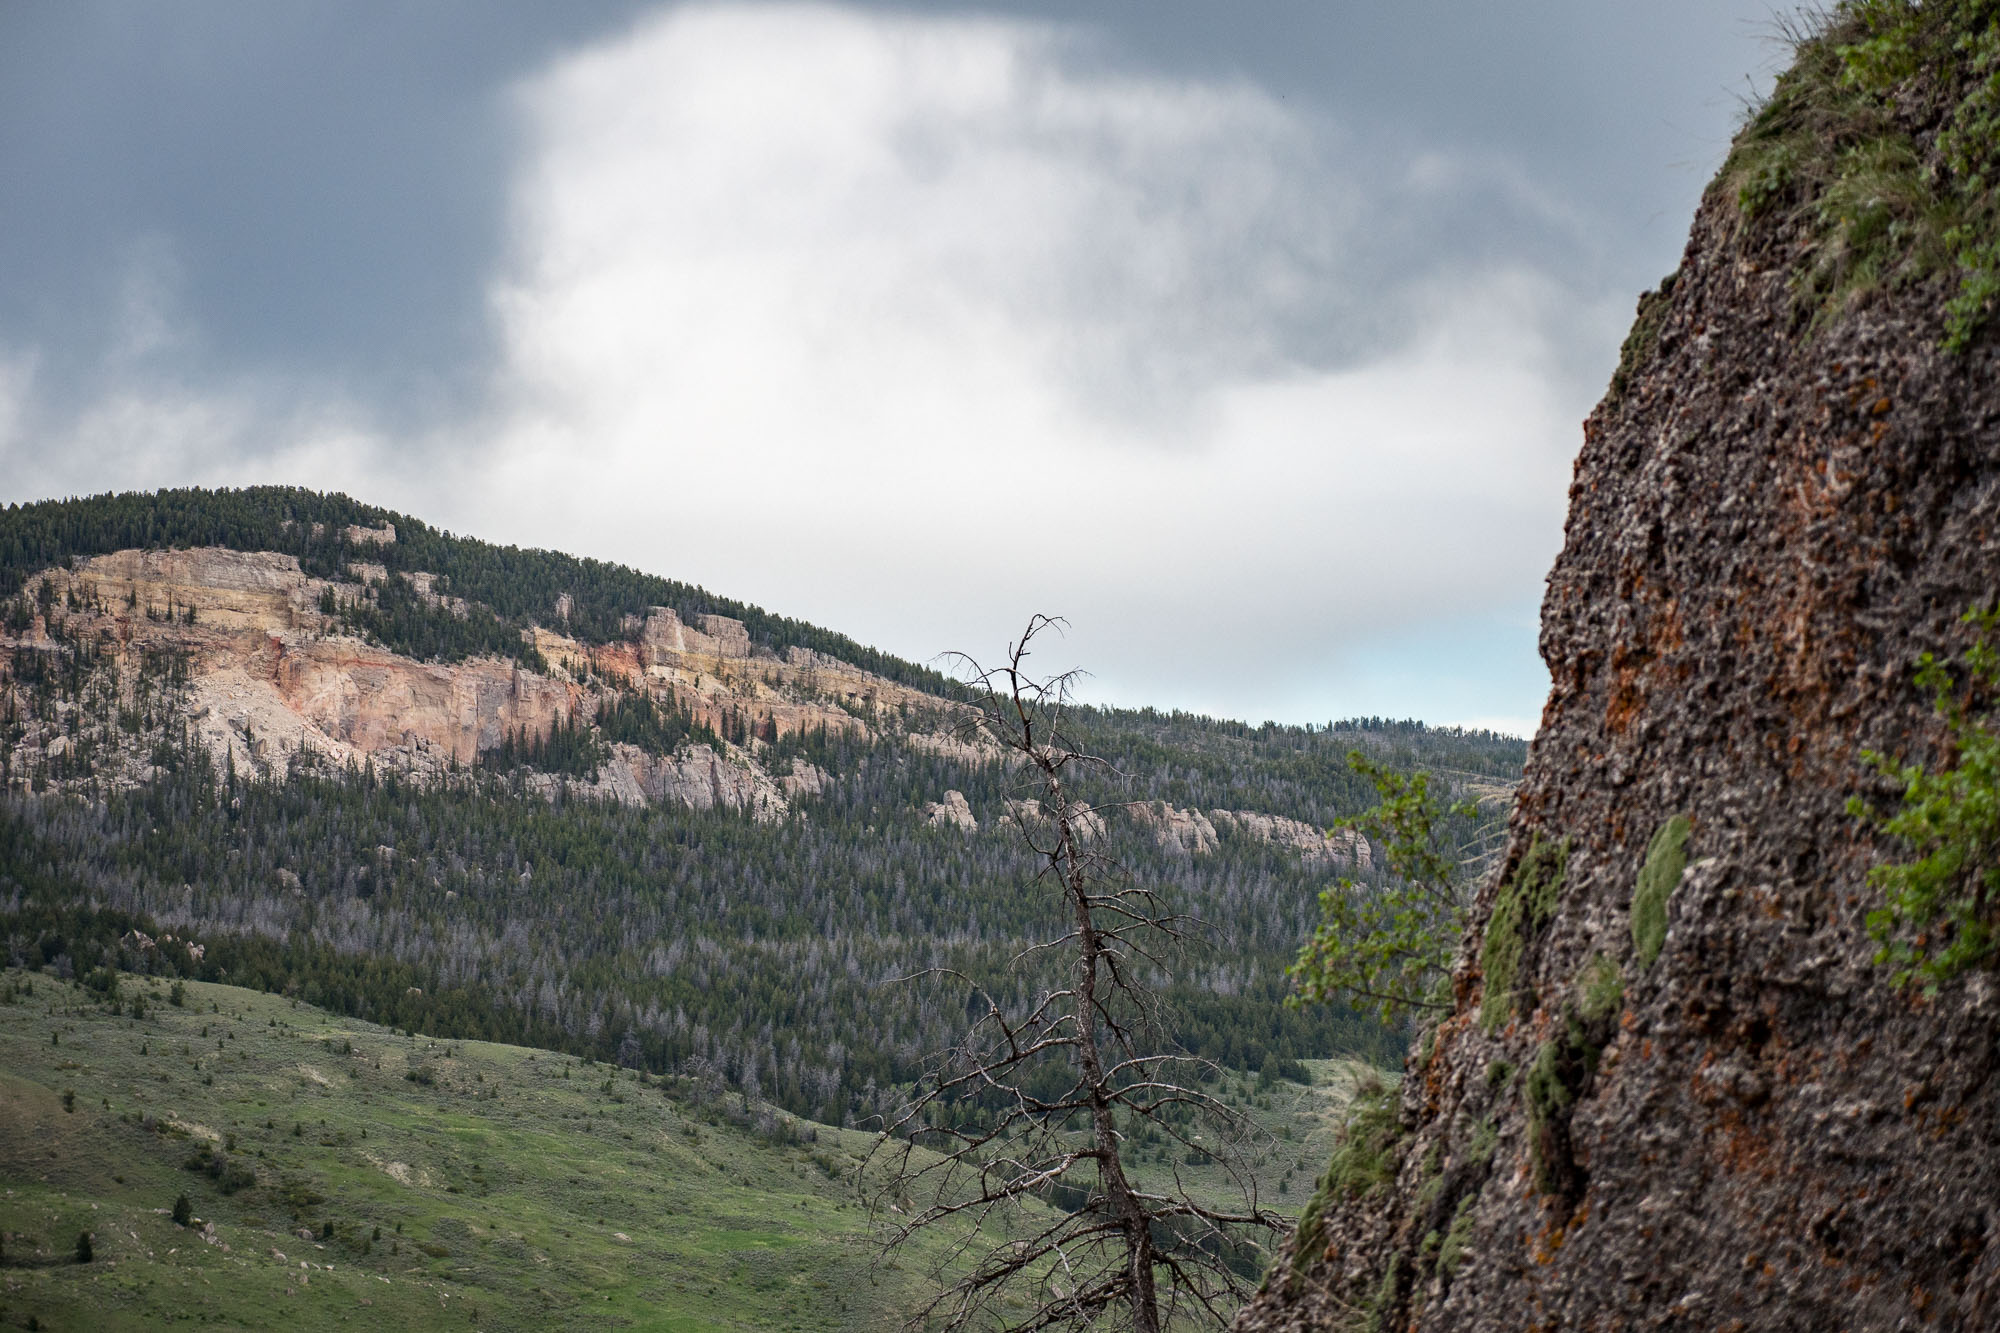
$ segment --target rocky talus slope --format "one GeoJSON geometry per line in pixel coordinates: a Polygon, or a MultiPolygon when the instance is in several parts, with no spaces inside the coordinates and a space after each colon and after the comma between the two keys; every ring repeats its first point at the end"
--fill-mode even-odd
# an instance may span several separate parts
{"type": "MultiPolygon", "coordinates": [[[[1850,795],[1883,796],[1860,756],[1868,748],[1936,763],[1946,735],[1911,675],[1920,653],[1956,654],[1969,644],[1961,613],[2000,594],[2000,360],[1990,323],[1963,350],[1944,350],[1957,272],[1921,270],[1814,307],[1802,293],[1831,240],[1809,196],[1763,213],[1727,177],[1702,205],[1676,276],[1644,301],[1617,383],[1586,423],[1563,549],[1548,582],[1540,646],[1555,680],[1514,813],[1506,862],[1485,885],[1455,978],[1456,1011],[1412,1057],[1398,1095],[1335,1162],[1315,1210],[1237,1329],[1637,1329],[1843,1330],[2000,1328],[2000,996],[1988,969],[1948,982],[1935,997],[1892,983],[1863,918],[1882,898],[1866,871],[1907,851],[1846,811],[1850,795]],[[1642,920],[1665,893],[1663,936],[1642,920]]],[[[1930,152],[1974,69],[1914,74],[1887,95],[1884,113],[1918,157],[1930,152]]]]}

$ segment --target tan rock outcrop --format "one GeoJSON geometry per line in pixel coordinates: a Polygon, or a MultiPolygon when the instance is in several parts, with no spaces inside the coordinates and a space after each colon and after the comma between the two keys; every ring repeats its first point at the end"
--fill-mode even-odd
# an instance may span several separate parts
{"type": "MultiPolygon", "coordinates": [[[[741,746],[693,747],[666,759],[618,746],[591,787],[613,800],[662,800],[776,818],[793,797],[819,795],[830,779],[823,771],[796,759],[788,776],[775,780],[755,763],[761,747],[799,733],[865,734],[877,716],[900,727],[903,714],[936,715],[942,701],[802,648],[780,655],[757,648],[739,619],[704,614],[691,626],[669,607],[632,622],[632,640],[590,646],[548,628],[530,630],[549,675],[495,657],[425,664],[358,640],[321,609],[324,597],[349,604],[363,593],[360,583],[310,578],[290,554],[203,549],[112,552],[29,580],[31,600],[46,581],[67,618],[65,636],[90,638],[122,662],[127,685],[138,660],[159,648],[184,653],[192,666],[185,707],[194,733],[221,764],[283,777],[301,752],[330,764],[372,764],[440,779],[514,738],[540,739],[558,722],[592,716],[612,688],[641,689],[741,746]]],[[[464,616],[468,604],[442,591],[431,573],[392,574],[379,562],[355,561],[348,570],[359,579],[405,578],[422,600],[464,616]]],[[[0,656],[11,658],[21,643],[60,652],[38,615],[28,636],[0,645],[0,656]]],[[[23,738],[22,763],[68,744],[56,730],[23,738]]],[[[347,533],[351,545],[387,545],[396,539],[387,527],[347,533]]],[[[135,751],[127,779],[144,780],[145,762],[135,751]]]]}
{"type": "Polygon", "coordinates": [[[1309,863],[1322,863],[1366,870],[1373,866],[1373,853],[1366,837],[1352,829],[1321,830],[1303,821],[1256,812],[1216,809],[1208,812],[1214,828],[1237,832],[1244,836],[1295,850],[1309,863]]]}
{"type": "Polygon", "coordinates": [[[319,624],[318,581],[307,579],[294,556],[274,553],[244,553],[216,547],[183,550],[123,551],[86,559],[73,571],[52,570],[43,575],[64,595],[73,589],[88,601],[104,606],[109,617],[147,623],[147,613],[194,610],[196,626],[225,630],[272,630],[319,624]]]}
{"type": "Polygon", "coordinates": [[[364,753],[419,743],[465,765],[515,735],[544,736],[557,721],[576,717],[581,696],[576,685],[548,678],[501,659],[479,658],[449,665],[425,664],[349,639],[326,639],[274,634],[267,637],[271,682],[284,704],[323,732],[364,753]]]}
{"type": "Polygon", "coordinates": [[[1011,760],[1010,754],[980,731],[970,738],[953,733],[914,731],[903,737],[904,744],[919,752],[973,766],[978,766],[1011,760]]]}
{"type": "MultiPolygon", "coordinates": [[[[1039,837],[1052,829],[1052,821],[1039,800],[1032,798],[1010,798],[1006,803],[1007,813],[1001,816],[1000,824],[1024,828],[1031,834],[1039,837]]],[[[1091,841],[1101,838],[1108,830],[1103,816],[1085,802],[1076,802],[1072,813],[1071,822],[1079,841],[1091,841]]]]}
{"type": "Polygon", "coordinates": [[[791,772],[776,779],[779,787],[788,797],[820,796],[832,782],[831,774],[804,760],[793,759],[791,772]]]}
{"type": "Polygon", "coordinates": [[[1215,827],[1200,811],[1180,809],[1163,800],[1130,803],[1126,808],[1128,815],[1137,823],[1151,830],[1157,842],[1169,852],[1192,855],[1210,853],[1216,850],[1218,843],[1215,827]]]}
{"type": "Polygon", "coordinates": [[[941,802],[927,803],[923,810],[929,824],[935,827],[950,825],[968,833],[977,832],[979,826],[963,793],[957,790],[947,790],[941,802]]]}
{"type": "Polygon", "coordinates": [[[1163,849],[1180,854],[1203,855],[1216,851],[1220,844],[1219,833],[1230,833],[1296,851],[1307,864],[1335,865],[1366,870],[1373,865],[1372,851],[1366,837],[1350,829],[1323,831],[1304,821],[1252,811],[1181,809],[1164,800],[1136,802],[1124,807],[1131,820],[1151,832],[1163,849]]]}

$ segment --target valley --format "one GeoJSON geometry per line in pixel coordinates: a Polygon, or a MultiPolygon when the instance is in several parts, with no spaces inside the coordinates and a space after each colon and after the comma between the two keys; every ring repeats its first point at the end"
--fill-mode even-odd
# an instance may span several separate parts
{"type": "MultiPolygon", "coordinates": [[[[96,497],[0,510],[0,960],[10,972],[8,1111],[26,1155],[5,1164],[18,1300],[48,1327],[92,1309],[150,1328],[176,1291],[221,1317],[279,1298],[328,1323],[361,1310],[498,1327],[882,1327],[935,1284],[923,1254],[947,1252],[943,1234],[880,1268],[854,1165],[973,1016],[975,990],[1022,1012],[1061,975],[1034,944],[1062,933],[1061,913],[1024,838],[1046,815],[960,682],[825,631],[670,581],[557,553],[491,546],[337,496],[266,488],[96,497]],[[158,1215],[199,1139],[255,1175],[256,1187],[198,1197],[225,1240],[184,1246],[158,1215]],[[109,1210],[107,1266],[61,1268],[56,1227],[109,1210]],[[259,1258],[312,1230],[311,1287],[259,1258]],[[127,1283],[142,1249],[161,1275],[127,1283]]],[[[1182,945],[1145,963],[1160,1040],[1196,1058],[1201,1089],[1244,1117],[1239,1154],[1262,1204],[1288,1217],[1303,1204],[1331,1148],[1329,1123],[1364,1069],[1394,1066],[1405,1036],[1343,1006],[1288,1007],[1286,967],[1318,917],[1317,892],[1338,877],[1382,883],[1381,848],[1338,822],[1375,802],[1348,752],[1427,773],[1469,807],[1446,830],[1456,844],[1490,845],[1525,748],[1509,738],[1374,719],[1289,728],[1142,710],[1077,707],[1065,719],[1069,743],[1101,758],[1074,778],[1089,847],[1196,925],[1182,945]]],[[[1130,1171],[1221,1206],[1231,1189],[1222,1160],[1135,1125],[1130,1171]]],[[[1236,1278],[1254,1280],[1264,1261],[1249,1248],[1236,1278]]]]}
{"type": "MultiPolygon", "coordinates": [[[[654,1077],[545,1050],[411,1035],[241,987],[120,976],[113,993],[11,969],[0,980],[0,1328],[148,1330],[183,1322],[238,1328],[583,1329],[876,1329],[894,1325],[946,1253],[946,1233],[883,1261],[862,1167],[877,1136],[804,1121],[707,1080],[654,1077]],[[73,1262],[77,1234],[92,1234],[93,1261],[73,1262]],[[194,1211],[187,1227],[169,1216],[181,1193],[194,1211]]],[[[1315,1065],[1312,1085],[1241,1080],[1227,1092],[1259,1125],[1259,1174],[1274,1199],[1298,1198],[1327,1152],[1356,1070],[1336,1062],[1315,1065]]]]}

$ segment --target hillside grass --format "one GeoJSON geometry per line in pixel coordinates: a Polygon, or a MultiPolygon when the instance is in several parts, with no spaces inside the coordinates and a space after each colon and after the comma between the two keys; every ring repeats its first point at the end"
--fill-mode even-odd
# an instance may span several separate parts
{"type": "MultiPolygon", "coordinates": [[[[929,1287],[946,1238],[941,1234],[883,1263],[855,1173],[874,1136],[800,1121],[684,1080],[656,1080],[528,1047],[414,1037],[257,991],[189,981],[176,1008],[166,982],[120,977],[123,1014],[86,985],[14,970],[1,976],[0,1059],[0,1327],[108,1332],[192,1323],[241,1328],[829,1330],[893,1328],[929,1287]],[[233,1193],[200,1164],[203,1147],[255,1177],[233,1193]],[[196,1222],[178,1227],[169,1213],[185,1191],[196,1222]],[[94,1262],[72,1260],[80,1231],[93,1233],[94,1262]]],[[[1315,1087],[1228,1075],[1219,1085],[1258,1125],[1255,1167],[1264,1201],[1289,1213],[1304,1201],[1353,1082],[1346,1062],[1314,1062],[1315,1087]]],[[[1227,1184],[1219,1166],[1174,1160],[1141,1163],[1141,1177],[1173,1171],[1219,1201],[1227,1184]]]]}
{"type": "Polygon", "coordinates": [[[925,1249],[880,1266],[852,1172],[872,1135],[815,1126],[816,1142],[783,1143],[787,1121],[770,1117],[769,1137],[730,1121],[735,1095],[706,1104],[618,1071],[523,1047],[414,1038],[245,989],[189,982],[183,1009],[130,976],[122,988],[150,994],[145,1018],[115,1017],[85,988],[37,975],[32,993],[0,1007],[0,1224],[6,1241],[0,1328],[150,1330],[180,1320],[240,1328],[705,1329],[876,1329],[893,1326],[919,1289],[925,1249]],[[256,1184],[225,1196],[207,1173],[185,1168],[204,1142],[255,1173],[256,1184]],[[212,1233],[174,1225],[168,1213],[183,1190],[212,1233]],[[95,1234],[95,1262],[69,1262],[81,1230],[95,1234]]]}

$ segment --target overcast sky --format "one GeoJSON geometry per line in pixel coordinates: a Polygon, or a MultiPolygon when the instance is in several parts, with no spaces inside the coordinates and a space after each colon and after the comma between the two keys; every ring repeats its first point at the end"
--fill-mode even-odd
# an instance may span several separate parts
{"type": "Polygon", "coordinates": [[[1065,614],[1073,628],[1046,664],[1089,668],[1096,698],[1292,722],[1371,714],[1531,730],[1547,688],[1534,630],[1583,417],[1603,390],[1638,293],[1676,265],[1695,200],[1778,61],[1770,0],[1298,3],[704,4],[11,3],[0,9],[0,501],[184,484],[293,483],[344,491],[470,535],[615,559],[833,627],[906,656],[996,655],[1031,610],[1065,614]]]}

